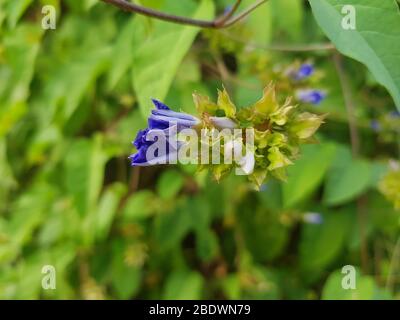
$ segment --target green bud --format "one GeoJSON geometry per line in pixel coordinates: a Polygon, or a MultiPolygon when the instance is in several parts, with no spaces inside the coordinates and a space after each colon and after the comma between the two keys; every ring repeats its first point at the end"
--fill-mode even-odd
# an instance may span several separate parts
{"type": "Polygon", "coordinates": [[[270,161],[270,165],[268,166],[268,170],[274,170],[276,169],[285,167],[292,164],[292,160],[291,162],[280,150],[278,147],[272,147],[268,149],[269,153],[268,154],[268,160],[270,161]]]}
{"type": "Polygon", "coordinates": [[[193,100],[196,108],[199,114],[207,113],[213,115],[215,115],[218,109],[218,107],[214,102],[210,101],[209,97],[208,96],[200,95],[202,94],[193,93],[193,100]]]}
{"type": "Polygon", "coordinates": [[[218,90],[218,99],[217,104],[219,108],[220,109],[224,111],[226,116],[234,119],[236,114],[236,108],[234,104],[232,102],[225,88],[224,87],[223,91],[218,90]]]}
{"type": "Polygon", "coordinates": [[[260,115],[265,119],[269,117],[270,115],[274,113],[279,109],[279,105],[276,98],[275,85],[271,84],[265,88],[263,94],[262,98],[259,101],[254,104],[253,108],[256,113],[260,115]]]}
{"type": "Polygon", "coordinates": [[[304,112],[297,116],[289,125],[289,131],[300,139],[307,139],[311,137],[318,129],[324,121],[324,116],[320,116],[312,113],[304,112]]]}

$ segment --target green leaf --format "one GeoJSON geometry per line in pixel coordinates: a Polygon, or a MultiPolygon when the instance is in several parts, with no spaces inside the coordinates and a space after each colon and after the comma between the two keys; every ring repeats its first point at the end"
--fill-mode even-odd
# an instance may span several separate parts
{"type": "Polygon", "coordinates": [[[312,7],[315,18],[328,37],[335,45],[340,52],[365,64],[380,83],[388,89],[392,96],[398,109],[400,110],[400,70],[398,63],[400,56],[400,17],[398,6],[395,0],[309,0],[312,7]],[[356,12],[356,30],[346,30],[342,28],[342,19],[346,16],[340,12],[344,5],[354,5],[356,12]]]}
{"type": "Polygon", "coordinates": [[[32,24],[21,24],[10,32],[5,32],[1,45],[2,49],[0,68],[0,137],[7,133],[20,118],[24,115],[27,110],[27,103],[26,101],[30,94],[30,84],[34,73],[34,69],[40,46],[40,42],[43,32],[41,28],[32,24]]]}
{"type": "Polygon", "coordinates": [[[262,210],[257,210],[255,213],[256,208],[253,209],[243,210],[240,216],[240,224],[243,231],[243,234],[246,246],[251,253],[256,262],[260,262],[271,261],[280,255],[284,250],[289,238],[289,229],[279,220],[280,216],[278,213],[272,211],[262,210]]]}
{"type": "Polygon", "coordinates": [[[104,173],[104,168],[106,160],[106,156],[102,147],[102,136],[96,136],[93,140],[82,139],[74,141],[67,152],[64,163],[65,167],[65,184],[67,192],[72,196],[79,213],[83,216],[87,215],[95,209],[102,185],[104,173]]]}
{"type": "Polygon", "coordinates": [[[9,5],[6,7],[8,20],[8,24],[10,28],[14,28],[21,17],[33,1],[34,0],[21,0],[17,1],[10,1],[6,4],[9,5]]]}
{"type": "MultiPolygon", "coordinates": [[[[162,100],[165,98],[179,66],[182,60],[190,48],[200,28],[188,26],[183,26],[160,21],[152,20],[151,31],[145,30],[142,19],[137,19],[136,28],[140,30],[140,34],[135,41],[139,45],[133,52],[133,85],[139,100],[141,110],[143,115],[147,117],[151,109],[151,98],[156,98],[162,100]]],[[[211,0],[202,0],[196,11],[193,15],[193,18],[202,19],[212,19],[215,6],[211,0]]]]}
{"type": "Polygon", "coordinates": [[[327,176],[325,187],[323,200],[326,205],[339,205],[349,201],[360,195],[369,187],[371,179],[371,164],[365,160],[357,159],[353,159],[350,149],[342,146],[341,148],[339,148],[333,165],[327,176]]]}
{"type": "Polygon", "coordinates": [[[247,277],[251,277],[254,282],[253,284],[248,285],[244,289],[243,295],[242,299],[259,300],[276,300],[281,296],[280,291],[280,287],[279,278],[275,272],[271,269],[265,268],[264,266],[260,266],[256,265],[246,270],[248,273],[247,277]]]}
{"type": "Polygon", "coordinates": [[[296,40],[300,37],[302,32],[303,12],[303,5],[302,1],[294,0],[280,0],[278,1],[271,1],[270,5],[271,5],[273,16],[272,20],[275,32],[279,37],[278,41],[282,42],[282,36],[286,37],[287,41],[290,40],[296,40]],[[283,19],[282,12],[286,12],[283,19]],[[276,32],[277,29],[280,32],[276,32]]]}
{"type": "Polygon", "coordinates": [[[124,254],[125,247],[123,243],[117,240],[114,244],[113,253],[113,257],[111,272],[110,271],[111,279],[111,283],[112,287],[115,291],[119,299],[128,299],[135,295],[135,293],[139,290],[141,282],[142,274],[141,270],[138,268],[129,266],[125,263],[124,254]]]}
{"type": "Polygon", "coordinates": [[[340,212],[335,212],[321,213],[324,221],[320,224],[307,224],[303,225],[299,247],[300,257],[300,264],[303,270],[307,271],[314,270],[312,271],[322,270],[335,259],[342,249],[345,243],[348,232],[351,222],[349,212],[345,211],[340,212]]]}
{"type": "Polygon", "coordinates": [[[122,213],[125,220],[141,220],[150,216],[155,213],[155,208],[154,203],[156,199],[154,193],[148,190],[143,190],[133,194],[133,195],[129,197],[125,206],[122,213]]]}
{"type": "Polygon", "coordinates": [[[303,147],[301,156],[295,163],[294,165],[288,168],[288,179],[287,183],[283,184],[283,199],[284,207],[292,207],[307,198],[320,184],[324,176],[334,157],[336,148],[334,144],[325,143],[320,145],[307,145],[303,147]]]}
{"type": "Polygon", "coordinates": [[[108,89],[112,90],[125,73],[128,71],[132,64],[132,60],[131,56],[132,54],[131,49],[134,44],[135,31],[137,32],[135,24],[137,22],[132,18],[124,25],[113,49],[113,55],[114,59],[108,75],[107,82],[108,89]]]}
{"type": "Polygon", "coordinates": [[[202,298],[202,292],[204,281],[202,277],[199,273],[195,272],[190,272],[181,270],[175,272],[171,274],[167,280],[164,290],[163,299],[170,300],[197,300],[202,298]]]}
{"type": "Polygon", "coordinates": [[[342,281],[346,274],[342,274],[341,270],[336,271],[331,274],[327,280],[323,289],[322,299],[327,300],[370,300],[374,298],[374,294],[375,286],[373,278],[370,276],[363,276],[360,270],[356,269],[356,289],[344,289],[342,286],[342,281]]]}
{"type": "Polygon", "coordinates": [[[184,182],[184,178],[181,173],[175,170],[169,170],[164,172],[158,181],[157,185],[157,189],[159,196],[163,199],[171,199],[176,196],[179,191],[180,191],[182,187],[184,182]]]}
{"type": "Polygon", "coordinates": [[[105,191],[103,196],[101,197],[95,217],[96,230],[97,238],[101,240],[105,238],[108,234],[114,217],[117,212],[118,207],[121,199],[126,192],[126,186],[120,183],[116,183],[112,185],[105,191]]]}
{"type": "MultiPolygon", "coordinates": [[[[273,21],[271,11],[271,5],[263,5],[253,12],[246,20],[245,24],[251,31],[254,42],[262,45],[266,45],[271,42],[273,27],[273,21]]],[[[252,0],[244,0],[242,5],[243,7],[250,6],[255,2],[252,0]]]]}
{"type": "Polygon", "coordinates": [[[188,204],[178,205],[175,211],[163,213],[162,215],[158,215],[155,224],[155,237],[156,241],[162,250],[166,251],[171,249],[178,245],[182,239],[191,229],[192,225],[192,221],[191,210],[188,204]]]}
{"type": "Polygon", "coordinates": [[[216,234],[211,230],[207,228],[204,228],[196,232],[196,248],[198,257],[203,261],[208,262],[214,258],[215,258],[218,253],[219,248],[218,245],[218,239],[216,234]]]}

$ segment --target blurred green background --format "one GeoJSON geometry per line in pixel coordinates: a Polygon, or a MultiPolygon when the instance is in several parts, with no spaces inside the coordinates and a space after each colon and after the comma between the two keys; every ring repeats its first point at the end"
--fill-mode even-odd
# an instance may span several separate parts
{"type": "MultiPolygon", "coordinates": [[[[354,157],[349,131],[349,118],[332,50],[295,50],[300,46],[328,42],[312,16],[308,2],[300,0],[272,0],[242,22],[229,29],[210,31],[166,23],[127,13],[95,0],[0,0],[0,299],[393,299],[400,298],[400,269],[399,212],[391,199],[400,193],[399,179],[392,178],[391,197],[378,191],[384,177],[391,177],[387,159],[399,158],[400,125],[393,100],[361,63],[342,57],[348,83],[346,87],[353,99],[355,125],[359,150],[354,157]],[[313,61],[319,73],[315,86],[327,90],[329,97],[319,106],[307,106],[314,113],[330,113],[318,135],[319,143],[304,146],[301,157],[289,170],[289,180],[284,183],[270,178],[258,193],[244,178],[232,175],[217,184],[207,172],[196,173],[196,167],[179,165],[132,169],[127,158],[134,150],[131,144],[138,130],[145,127],[152,97],[162,99],[176,110],[195,113],[191,95],[195,90],[215,98],[216,89],[225,85],[238,106],[246,106],[259,98],[273,71],[298,61],[313,61]],[[343,290],[341,268],[353,264],[357,271],[357,290],[343,290]],[[43,4],[56,6],[57,24],[55,30],[42,30],[43,4]],[[42,268],[52,264],[56,271],[56,290],[42,289],[42,268]]],[[[141,3],[167,12],[207,19],[224,10],[233,1],[149,0],[141,3]]]]}

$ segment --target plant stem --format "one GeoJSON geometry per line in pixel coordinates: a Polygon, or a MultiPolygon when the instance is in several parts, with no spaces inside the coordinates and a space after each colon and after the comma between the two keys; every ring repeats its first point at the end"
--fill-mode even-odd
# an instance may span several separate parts
{"type": "Polygon", "coordinates": [[[229,27],[236,23],[244,18],[261,5],[267,2],[269,0],[260,0],[236,16],[233,15],[237,10],[242,0],[237,0],[230,10],[229,10],[221,16],[211,21],[195,19],[175,15],[166,13],[129,2],[126,0],[100,0],[115,6],[123,10],[139,14],[153,18],[169,22],[205,28],[220,29],[229,27]]]}
{"type": "MultiPolygon", "coordinates": [[[[333,59],[339,78],[343,94],[348,117],[350,136],[353,158],[359,157],[360,147],[360,141],[355,114],[355,107],[351,91],[350,83],[344,69],[342,57],[339,52],[335,51],[333,55],[333,59]]],[[[360,252],[362,269],[366,274],[368,271],[368,247],[366,235],[366,220],[365,211],[367,206],[365,197],[359,197],[357,200],[357,215],[359,224],[360,240],[361,245],[360,252]]]]}

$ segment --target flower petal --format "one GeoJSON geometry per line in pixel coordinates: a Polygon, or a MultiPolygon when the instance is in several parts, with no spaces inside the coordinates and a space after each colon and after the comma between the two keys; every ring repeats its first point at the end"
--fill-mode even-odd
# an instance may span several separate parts
{"type": "Polygon", "coordinates": [[[155,106],[158,110],[170,110],[170,108],[160,101],[156,99],[152,99],[152,101],[155,106]]]}
{"type": "Polygon", "coordinates": [[[325,98],[326,97],[326,93],[320,90],[308,89],[304,89],[306,90],[298,90],[296,94],[297,98],[301,101],[305,103],[310,103],[316,105],[320,104],[325,98]]]}
{"type": "Polygon", "coordinates": [[[193,121],[200,122],[197,118],[189,114],[184,113],[180,112],[176,112],[171,110],[152,110],[152,114],[155,115],[165,116],[167,117],[176,118],[180,119],[193,121]]]}
{"type": "Polygon", "coordinates": [[[178,130],[183,127],[184,128],[188,128],[194,126],[198,124],[198,120],[190,120],[182,119],[174,117],[170,117],[159,115],[157,115],[151,114],[148,120],[149,128],[152,129],[159,129],[163,130],[174,125],[178,125],[178,130]]]}
{"type": "Polygon", "coordinates": [[[238,124],[234,121],[231,119],[227,117],[210,117],[210,119],[214,126],[221,129],[233,129],[238,128],[238,124]]]}

